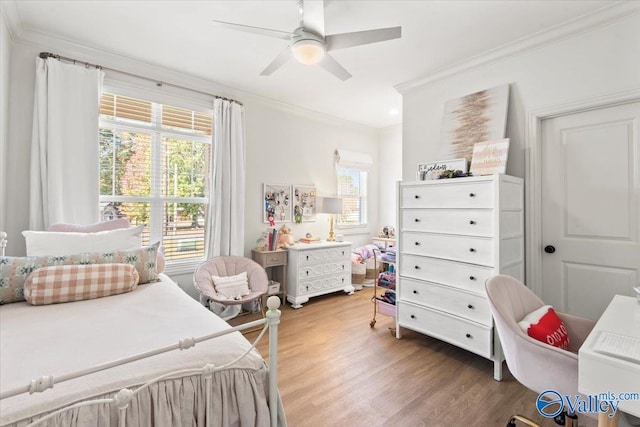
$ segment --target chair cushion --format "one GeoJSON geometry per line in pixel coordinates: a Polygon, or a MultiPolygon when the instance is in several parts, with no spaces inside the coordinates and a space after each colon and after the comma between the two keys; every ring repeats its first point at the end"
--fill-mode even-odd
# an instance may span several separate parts
{"type": "Polygon", "coordinates": [[[214,284],[214,288],[217,294],[227,298],[237,300],[244,296],[248,295],[250,291],[248,284],[248,279],[246,271],[239,274],[230,276],[220,276],[212,275],[212,279],[214,284]]]}
{"type": "Polygon", "coordinates": [[[517,323],[521,329],[531,337],[537,340],[545,343],[565,350],[569,350],[569,338],[567,330],[564,324],[554,310],[550,305],[546,305],[537,309],[525,316],[523,320],[517,323]]]}

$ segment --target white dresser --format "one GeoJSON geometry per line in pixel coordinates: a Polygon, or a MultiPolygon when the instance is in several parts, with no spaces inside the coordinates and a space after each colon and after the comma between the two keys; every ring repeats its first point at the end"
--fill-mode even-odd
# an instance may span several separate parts
{"type": "Polygon", "coordinates": [[[287,298],[294,308],[300,308],[312,297],[342,290],[351,295],[354,291],[351,281],[351,242],[322,242],[309,244],[301,243],[288,247],[287,298]]]}
{"type": "Polygon", "coordinates": [[[484,285],[488,278],[497,274],[508,274],[522,281],[524,276],[524,236],[523,179],[498,174],[490,176],[460,178],[428,181],[400,182],[397,189],[399,226],[397,262],[398,266],[396,335],[399,339],[402,327],[420,332],[473,352],[494,361],[494,379],[501,380],[503,355],[489,309],[484,285]]]}

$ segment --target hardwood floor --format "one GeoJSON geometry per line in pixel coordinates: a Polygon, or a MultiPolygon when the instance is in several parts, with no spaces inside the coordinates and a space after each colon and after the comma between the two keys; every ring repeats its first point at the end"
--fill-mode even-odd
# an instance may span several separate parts
{"type": "MultiPolygon", "coordinates": [[[[556,426],[554,422],[539,415],[534,407],[537,394],[525,388],[514,379],[504,364],[504,378],[502,382],[493,381],[493,362],[438,340],[404,329],[402,339],[398,340],[388,330],[395,326],[393,318],[378,314],[375,328],[370,328],[369,323],[373,317],[372,288],[365,288],[351,296],[339,293],[313,298],[301,309],[295,310],[288,305],[282,309],[282,319],[279,330],[279,388],[289,426],[296,427],[311,426],[315,427],[334,426],[364,427],[381,426],[504,426],[513,413],[524,415],[544,426],[556,426]]],[[[590,427],[598,423],[582,415],[580,425],[590,427]]],[[[267,340],[258,345],[261,354],[267,355],[267,340]]],[[[251,340],[257,336],[255,332],[246,335],[251,340]]]]}

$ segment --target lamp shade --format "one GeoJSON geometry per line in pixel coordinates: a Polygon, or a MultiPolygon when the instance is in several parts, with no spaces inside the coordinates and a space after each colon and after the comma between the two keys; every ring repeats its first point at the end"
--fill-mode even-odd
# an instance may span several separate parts
{"type": "Polygon", "coordinates": [[[342,199],[335,197],[326,197],[322,199],[321,212],[329,214],[342,214],[342,199]]]}

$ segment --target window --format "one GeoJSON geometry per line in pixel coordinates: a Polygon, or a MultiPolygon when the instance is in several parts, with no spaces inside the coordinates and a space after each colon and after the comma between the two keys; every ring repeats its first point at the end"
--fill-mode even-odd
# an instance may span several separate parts
{"type": "Polygon", "coordinates": [[[353,168],[337,167],[338,185],[338,196],[342,198],[343,206],[343,214],[338,217],[338,226],[358,226],[367,224],[367,171],[353,168]]]}
{"type": "Polygon", "coordinates": [[[167,264],[201,260],[204,256],[204,232],[208,199],[209,153],[211,148],[212,118],[211,112],[199,112],[119,95],[104,93],[101,98],[99,139],[100,165],[100,214],[102,220],[127,217],[133,225],[146,224],[143,234],[143,245],[162,240],[167,264]]]}

